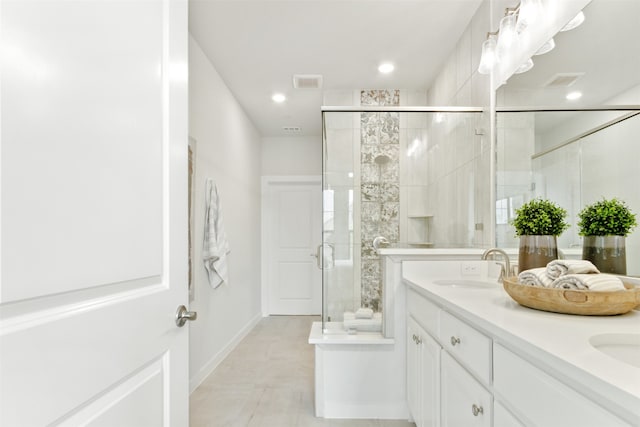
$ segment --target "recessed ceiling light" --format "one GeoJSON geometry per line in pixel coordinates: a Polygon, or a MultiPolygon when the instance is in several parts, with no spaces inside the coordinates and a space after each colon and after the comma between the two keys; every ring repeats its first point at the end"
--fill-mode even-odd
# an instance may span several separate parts
{"type": "Polygon", "coordinates": [[[582,97],[582,93],[578,91],[573,91],[575,92],[570,92],[570,93],[566,95],[566,99],[569,100],[576,100],[582,97]]]}
{"type": "Polygon", "coordinates": [[[388,63],[383,63],[379,65],[378,69],[380,73],[386,74],[391,73],[394,69],[395,68],[393,64],[386,62],[388,63]]]}
{"type": "Polygon", "coordinates": [[[272,100],[277,103],[281,103],[285,101],[286,99],[285,95],[280,93],[277,93],[272,96],[272,100]]]}

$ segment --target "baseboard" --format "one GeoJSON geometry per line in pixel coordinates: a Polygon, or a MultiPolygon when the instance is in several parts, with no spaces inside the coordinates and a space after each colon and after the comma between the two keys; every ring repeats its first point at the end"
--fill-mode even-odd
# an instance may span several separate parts
{"type": "Polygon", "coordinates": [[[375,404],[344,404],[340,402],[325,402],[323,418],[330,419],[376,419],[399,420],[408,420],[410,416],[406,402],[394,402],[384,403],[380,402],[375,404]]]}
{"type": "Polygon", "coordinates": [[[211,359],[191,378],[189,383],[190,393],[191,393],[208,377],[231,352],[248,334],[259,322],[263,318],[262,313],[257,313],[229,342],[226,346],[211,359]]]}

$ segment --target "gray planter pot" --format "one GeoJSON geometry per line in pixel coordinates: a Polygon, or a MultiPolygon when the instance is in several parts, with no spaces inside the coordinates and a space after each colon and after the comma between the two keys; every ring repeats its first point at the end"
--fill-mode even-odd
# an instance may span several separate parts
{"type": "Polygon", "coordinates": [[[608,273],[626,275],[626,240],[625,236],[619,236],[610,235],[606,236],[584,236],[582,258],[590,261],[603,273],[608,273]]]}
{"type": "Polygon", "coordinates": [[[518,263],[518,269],[520,272],[531,268],[544,267],[550,262],[558,258],[557,244],[557,240],[556,236],[544,235],[524,235],[520,237],[520,241],[518,263]]]}

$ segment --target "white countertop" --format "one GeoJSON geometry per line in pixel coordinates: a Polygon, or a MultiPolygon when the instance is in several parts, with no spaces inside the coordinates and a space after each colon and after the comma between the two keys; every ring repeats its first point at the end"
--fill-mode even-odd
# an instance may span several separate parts
{"type": "Polygon", "coordinates": [[[515,350],[519,355],[542,365],[545,370],[592,399],[607,401],[607,405],[640,417],[640,368],[619,361],[599,351],[589,344],[589,338],[595,335],[611,333],[620,334],[629,333],[640,334],[640,311],[634,310],[624,315],[612,316],[587,316],[569,315],[540,311],[520,306],[505,292],[500,283],[495,282],[495,287],[485,288],[458,287],[438,285],[432,282],[437,279],[450,279],[456,277],[446,276],[437,277],[435,262],[423,261],[404,261],[403,266],[403,278],[409,286],[426,296],[446,310],[465,320],[494,339],[515,350]]]}
{"type": "MultiPolygon", "coordinates": [[[[403,247],[382,247],[377,249],[378,255],[389,256],[399,255],[402,256],[423,256],[427,258],[467,257],[480,259],[481,256],[487,248],[431,248],[409,247],[401,246],[403,247]]],[[[582,248],[559,248],[567,258],[580,258],[582,254],[582,248]]],[[[519,248],[504,248],[503,250],[508,254],[510,258],[517,259],[519,248]]]]}

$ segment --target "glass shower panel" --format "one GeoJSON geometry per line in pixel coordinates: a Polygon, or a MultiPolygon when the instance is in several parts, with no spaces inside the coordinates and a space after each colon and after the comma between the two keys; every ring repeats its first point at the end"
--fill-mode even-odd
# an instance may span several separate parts
{"type": "Polygon", "coordinates": [[[365,108],[359,109],[350,107],[340,111],[323,111],[323,328],[325,333],[385,333],[383,315],[385,302],[382,284],[381,260],[376,247],[465,247],[480,246],[477,224],[491,218],[480,218],[479,212],[490,211],[475,208],[478,201],[488,201],[489,167],[480,163],[488,162],[490,145],[483,137],[482,129],[488,127],[481,110],[433,109],[420,110],[415,107],[365,108]]]}

